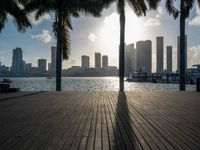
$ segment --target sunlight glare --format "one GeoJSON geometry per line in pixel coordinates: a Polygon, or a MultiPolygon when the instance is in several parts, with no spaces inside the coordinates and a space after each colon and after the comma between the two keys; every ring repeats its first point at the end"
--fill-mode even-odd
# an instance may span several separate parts
{"type": "MultiPolygon", "coordinates": [[[[111,56],[115,53],[117,52],[118,54],[118,49],[120,36],[119,19],[119,15],[115,12],[112,13],[112,14],[104,18],[104,24],[100,31],[100,33],[103,45],[103,48],[108,50],[108,52],[111,56]]],[[[128,9],[126,12],[126,26],[125,31],[126,29],[125,36],[125,43],[128,44],[137,42],[138,40],[142,40],[142,39],[144,36],[144,25],[142,24],[142,20],[136,16],[133,12],[133,11],[128,9]]]]}
{"type": "MultiPolygon", "coordinates": [[[[120,30],[119,25],[119,15],[115,12],[109,16],[105,17],[104,21],[104,25],[101,30],[101,38],[104,45],[105,43],[105,48],[111,50],[114,48],[118,48],[119,42],[119,35],[120,30]]],[[[144,36],[144,27],[140,19],[130,10],[131,11],[127,11],[126,16],[126,26],[125,31],[126,29],[125,36],[125,43],[127,44],[134,43],[139,40],[141,40],[144,36]]]]}

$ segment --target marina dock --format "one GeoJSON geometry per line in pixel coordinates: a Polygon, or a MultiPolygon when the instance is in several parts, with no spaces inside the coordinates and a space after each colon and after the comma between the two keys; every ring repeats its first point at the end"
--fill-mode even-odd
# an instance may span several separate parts
{"type": "Polygon", "coordinates": [[[17,92],[19,93],[0,94],[0,150],[19,150],[23,149],[32,150],[52,150],[63,149],[70,150],[83,149],[124,150],[130,150],[134,149],[138,150],[177,149],[200,149],[200,93],[196,92],[17,92]]]}

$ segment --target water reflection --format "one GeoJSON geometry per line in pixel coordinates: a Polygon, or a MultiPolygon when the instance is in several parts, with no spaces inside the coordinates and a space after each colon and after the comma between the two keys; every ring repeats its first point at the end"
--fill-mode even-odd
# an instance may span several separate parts
{"type": "MultiPolygon", "coordinates": [[[[62,90],[65,91],[118,91],[119,89],[119,82],[117,77],[63,77],[62,80],[62,90]]],[[[12,78],[13,81],[11,85],[13,87],[17,87],[21,89],[21,91],[55,91],[55,78],[49,79],[48,79],[41,77],[35,77],[33,78],[12,78]]],[[[157,84],[149,83],[141,83],[129,82],[125,82],[125,90],[128,91],[178,91],[180,85],[176,84],[161,84],[155,83],[157,84]]],[[[187,90],[195,90],[195,85],[187,85],[187,90]]]]}

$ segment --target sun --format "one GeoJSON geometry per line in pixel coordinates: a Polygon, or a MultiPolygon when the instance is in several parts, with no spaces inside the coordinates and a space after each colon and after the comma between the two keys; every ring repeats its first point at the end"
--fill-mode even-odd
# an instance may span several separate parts
{"type": "MultiPolygon", "coordinates": [[[[100,35],[101,43],[102,44],[104,49],[108,50],[109,55],[112,56],[117,51],[118,53],[119,42],[120,36],[119,17],[119,15],[115,12],[112,13],[112,14],[106,17],[105,17],[103,25],[100,31],[100,35]]],[[[132,10],[128,9],[126,9],[126,17],[125,36],[125,43],[128,44],[137,42],[138,40],[142,40],[144,36],[145,31],[144,30],[144,25],[142,24],[142,20],[136,16],[132,10]]]]}

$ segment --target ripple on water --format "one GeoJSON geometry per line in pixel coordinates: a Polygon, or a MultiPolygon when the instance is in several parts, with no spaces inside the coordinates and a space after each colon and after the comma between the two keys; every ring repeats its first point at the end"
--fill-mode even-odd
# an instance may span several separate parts
{"type": "MultiPolygon", "coordinates": [[[[119,81],[117,77],[63,77],[62,80],[62,90],[65,91],[118,91],[119,89],[119,81]]],[[[28,78],[11,78],[13,82],[12,82],[11,86],[13,87],[17,87],[21,89],[21,91],[55,91],[55,78],[49,79],[44,78],[46,77],[32,77],[28,78]]],[[[143,83],[129,82],[125,82],[125,90],[128,91],[178,91],[180,85],[176,84],[165,84],[155,83],[157,84],[151,83],[143,83]]],[[[186,86],[187,90],[195,90],[195,85],[188,85],[186,86]]]]}

